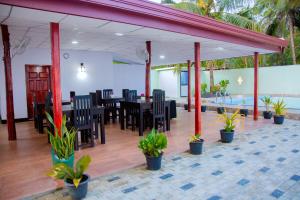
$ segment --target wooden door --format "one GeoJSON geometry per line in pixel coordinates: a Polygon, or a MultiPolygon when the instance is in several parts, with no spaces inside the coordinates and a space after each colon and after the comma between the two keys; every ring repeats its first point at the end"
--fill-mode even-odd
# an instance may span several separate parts
{"type": "Polygon", "coordinates": [[[47,92],[51,90],[50,77],[50,65],[25,65],[26,81],[26,87],[27,103],[28,117],[29,119],[33,117],[33,105],[34,95],[35,97],[37,102],[45,102],[45,98],[47,94],[47,92]]]}

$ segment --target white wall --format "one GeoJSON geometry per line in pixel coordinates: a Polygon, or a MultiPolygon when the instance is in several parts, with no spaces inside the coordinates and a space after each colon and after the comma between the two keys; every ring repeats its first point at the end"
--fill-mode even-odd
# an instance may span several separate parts
{"type": "Polygon", "coordinates": [[[114,95],[118,96],[122,96],[122,89],[132,89],[137,90],[137,94],[139,95],[145,91],[145,65],[137,65],[131,64],[133,65],[127,64],[115,64],[113,65],[114,69],[114,79],[113,77],[114,83],[114,95]]]}
{"type": "MultiPolygon", "coordinates": [[[[69,99],[69,91],[74,90],[78,95],[83,94],[87,94],[96,90],[108,88],[114,89],[116,95],[121,95],[122,88],[137,89],[139,94],[144,91],[145,85],[144,76],[146,67],[138,65],[113,65],[113,61],[112,54],[103,52],[66,50],[61,50],[61,76],[62,98],[65,99],[69,99]],[[80,63],[84,63],[84,66],[86,66],[87,76],[84,80],[77,77],[80,66],[80,63]],[[71,56],[67,59],[64,59],[62,55],[67,52],[71,56]]],[[[15,118],[27,118],[26,86],[25,75],[25,64],[50,65],[51,63],[51,55],[49,49],[27,49],[24,54],[15,56],[12,60],[13,91],[14,97],[15,118]]],[[[0,63],[0,104],[1,118],[6,120],[6,102],[4,69],[3,62],[0,63]]],[[[2,47],[0,53],[3,55],[2,47]]]]}
{"type": "Polygon", "coordinates": [[[180,96],[180,92],[179,91],[180,89],[178,85],[179,79],[179,78],[178,74],[173,73],[173,71],[171,70],[165,70],[163,71],[159,71],[158,80],[158,84],[160,89],[165,90],[166,97],[176,97],[180,96]]]}

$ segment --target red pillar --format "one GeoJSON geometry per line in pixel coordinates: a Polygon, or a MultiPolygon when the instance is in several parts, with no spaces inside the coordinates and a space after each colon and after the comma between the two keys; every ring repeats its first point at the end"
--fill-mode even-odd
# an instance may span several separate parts
{"type": "MultiPolygon", "coordinates": [[[[51,71],[51,82],[52,86],[53,106],[53,110],[54,122],[57,128],[60,128],[62,123],[62,97],[61,93],[60,74],[60,41],[59,28],[59,24],[57,23],[50,23],[50,27],[51,45],[52,66],[51,71]]],[[[59,134],[61,134],[60,131],[59,134]]]]}
{"type": "Polygon", "coordinates": [[[188,73],[188,112],[191,112],[191,87],[190,83],[191,77],[191,64],[190,60],[187,61],[188,73]]]}
{"type": "Polygon", "coordinates": [[[195,52],[195,134],[201,134],[201,93],[200,89],[201,79],[201,72],[200,53],[200,43],[196,42],[194,48],[195,52]]]}
{"type": "Polygon", "coordinates": [[[259,61],[258,56],[259,56],[258,52],[255,52],[254,55],[254,111],[253,116],[254,120],[258,120],[258,67],[259,63],[258,63],[259,61]]]}
{"type": "Polygon", "coordinates": [[[8,136],[8,140],[17,140],[16,133],[14,117],[14,113],[13,92],[12,76],[11,67],[10,46],[8,27],[7,25],[2,25],[1,23],[2,38],[3,42],[4,54],[3,58],[5,71],[5,77],[6,95],[7,115],[7,122],[8,136]]]}
{"type": "Polygon", "coordinates": [[[149,55],[149,57],[147,61],[146,62],[146,66],[145,83],[145,95],[146,99],[150,99],[150,81],[151,59],[151,41],[146,41],[146,49],[149,55]]]}

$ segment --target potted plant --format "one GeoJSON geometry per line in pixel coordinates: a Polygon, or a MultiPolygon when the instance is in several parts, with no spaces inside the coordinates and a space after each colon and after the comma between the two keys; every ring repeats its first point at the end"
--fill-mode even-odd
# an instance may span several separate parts
{"type": "Polygon", "coordinates": [[[219,90],[221,89],[219,84],[217,84],[211,87],[213,88],[211,89],[213,94],[216,94],[221,91],[219,90]]]}
{"type": "Polygon", "coordinates": [[[244,98],[242,101],[242,108],[240,110],[240,114],[243,116],[247,117],[248,115],[248,110],[249,109],[245,108],[246,101],[244,98]]]}
{"type": "Polygon", "coordinates": [[[159,170],[161,167],[161,162],[163,153],[163,149],[167,148],[167,138],[165,134],[163,133],[159,133],[154,129],[152,129],[152,130],[147,136],[140,140],[138,146],[142,151],[144,154],[146,158],[147,165],[147,169],[152,170],[159,170]]]}
{"type": "Polygon", "coordinates": [[[226,94],[227,88],[229,84],[229,80],[222,80],[219,82],[220,90],[221,94],[224,95],[226,94]]]}
{"type": "Polygon", "coordinates": [[[198,155],[202,154],[203,147],[203,143],[204,141],[205,140],[201,139],[201,134],[195,134],[197,135],[193,135],[190,139],[189,145],[190,147],[190,153],[194,155],[198,155]]]}
{"type": "Polygon", "coordinates": [[[223,114],[225,111],[225,109],[222,103],[221,102],[219,107],[217,107],[217,113],[219,114],[223,114]]]}
{"type": "Polygon", "coordinates": [[[188,104],[184,104],[184,109],[187,110],[188,110],[188,104]]]}
{"type": "Polygon", "coordinates": [[[283,124],[284,120],[284,117],[286,109],[286,105],[284,103],[283,99],[281,100],[279,100],[275,103],[273,103],[273,108],[275,112],[274,119],[274,123],[277,124],[283,124]]]}
{"type": "Polygon", "coordinates": [[[206,112],[207,106],[202,104],[206,104],[208,102],[206,100],[202,100],[201,111],[202,112],[206,112]]]}
{"type": "Polygon", "coordinates": [[[206,97],[207,91],[207,84],[206,83],[202,83],[201,86],[201,95],[205,97],[206,97]]]}
{"type": "Polygon", "coordinates": [[[273,103],[271,97],[267,96],[263,96],[265,97],[261,98],[261,100],[265,105],[266,110],[264,111],[263,112],[264,119],[271,119],[272,117],[272,112],[270,111],[270,107],[272,104],[273,103]]]}
{"type": "Polygon", "coordinates": [[[59,134],[59,130],[55,125],[51,116],[49,113],[46,113],[47,118],[50,123],[54,129],[52,134],[51,130],[47,130],[48,132],[50,142],[52,147],[51,151],[51,155],[53,164],[54,165],[58,163],[64,163],[70,167],[73,167],[74,161],[74,145],[76,133],[76,131],[74,128],[68,129],[66,126],[66,117],[64,114],[62,121],[61,130],[60,128],[61,133],[61,137],[59,134]]]}
{"type": "Polygon", "coordinates": [[[232,114],[230,115],[226,112],[225,112],[221,115],[220,116],[221,120],[225,123],[224,129],[221,129],[220,131],[221,137],[221,141],[224,143],[230,143],[232,142],[234,137],[234,133],[235,123],[239,116],[239,109],[232,114]]]}
{"type": "Polygon", "coordinates": [[[53,166],[52,170],[47,175],[56,179],[60,179],[64,180],[65,186],[69,191],[70,196],[71,194],[72,199],[82,199],[86,196],[88,189],[88,183],[90,178],[89,175],[83,173],[87,170],[87,169],[91,161],[91,160],[90,156],[86,155],[84,155],[79,159],[74,167],[70,167],[64,163],[59,163],[53,166]]]}

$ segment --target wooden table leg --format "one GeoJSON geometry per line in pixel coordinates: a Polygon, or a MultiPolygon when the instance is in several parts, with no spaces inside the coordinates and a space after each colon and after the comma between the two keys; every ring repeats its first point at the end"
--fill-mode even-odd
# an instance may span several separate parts
{"type": "Polygon", "coordinates": [[[143,115],[144,117],[143,112],[143,110],[140,105],[139,112],[139,136],[143,136],[143,132],[144,130],[143,129],[145,128],[143,127],[144,125],[143,121],[144,123],[143,115]]]}
{"type": "Polygon", "coordinates": [[[101,129],[101,144],[105,144],[105,129],[104,124],[105,126],[104,121],[104,112],[102,112],[100,117],[101,119],[100,123],[101,129]]]}
{"type": "Polygon", "coordinates": [[[120,120],[121,130],[122,130],[126,129],[124,127],[124,103],[122,102],[120,103],[120,107],[119,120],[120,120]]]}

